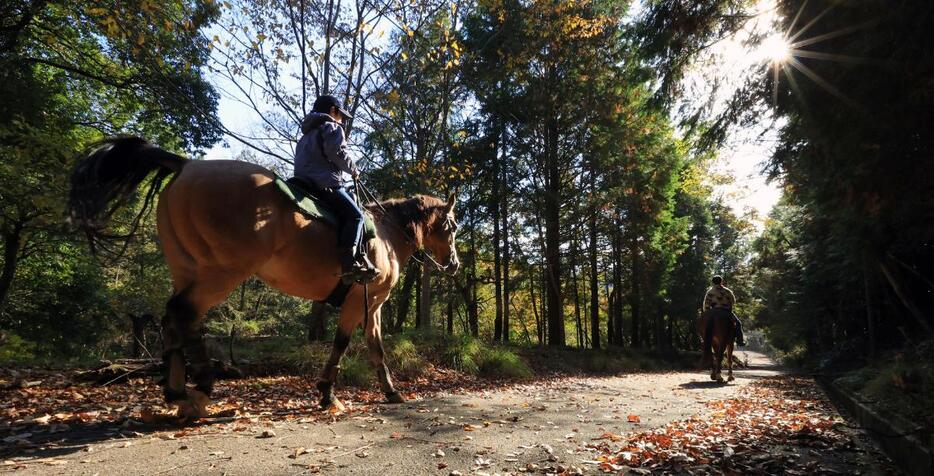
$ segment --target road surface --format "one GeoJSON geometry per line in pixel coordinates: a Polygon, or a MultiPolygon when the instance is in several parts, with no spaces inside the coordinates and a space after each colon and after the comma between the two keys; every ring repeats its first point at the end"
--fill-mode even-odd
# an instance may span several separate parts
{"type": "MultiPolygon", "coordinates": [[[[751,368],[736,371],[736,380],[728,385],[715,385],[701,372],[646,373],[594,378],[575,377],[501,387],[495,390],[452,393],[399,405],[378,405],[366,412],[352,414],[329,421],[279,421],[256,418],[186,430],[120,432],[122,436],[72,443],[66,439],[16,459],[18,466],[6,465],[20,474],[145,475],[178,474],[252,475],[257,474],[363,474],[367,475],[556,473],[599,474],[603,471],[626,473],[628,468],[600,466],[596,443],[615,444],[606,435],[623,437],[694,417],[705,418],[717,409],[709,403],[741,396],[744,388],[761,379],[778,376],[784,372],[761,354],[741,352],[737,355],[748,360],[751,368]]],[[[844,451],[805,449],[803,456],[815,461],[824,473],[895,473],[859,431],[847,430],[853,441],[844,451]]]]}

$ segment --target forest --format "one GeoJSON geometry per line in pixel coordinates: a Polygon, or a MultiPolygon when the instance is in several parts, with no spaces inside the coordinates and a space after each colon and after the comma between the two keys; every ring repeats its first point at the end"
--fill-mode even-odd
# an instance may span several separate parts
{"type": "MultiPolygon", "coordinates": [[[[318,94],[337,94],[355,116],[345,127],[368,186],[382,197],[456,193],[459,203],[461,273],[451,278],[412,260],[383,312],[384,333],[409,331],[471,336],[487,343],[601,349],[691,350],[700,345],[693,325],[711,276],[721,274],[737,295],[737,311],[757,338],[781,355],[803,357],[835,352],[858,357],[921,343],[931,336],[931,232],[931,40],[925,31],[931,7],[910,2],[705,0],[439,1],[101,1],[63,2],[37,0],[8,3],[0,32],[0,115],[2,271],[0,275],[0,359],[11,362],[72,362],[141,352],[140,344],[158,345],[158,324],[171,288],[151,216],[142,216],[142,233],[111,255],[94,257],[64,218],[69,172],[77,156],[103,137],[136,134],[195,159],[220,144],[241,160],[261,163],[288,177],[301,120],[318,94]],[[776,134],[772,155],[760,166],[783,195],[768,217],[736,210],[728,193],[732,178],[716,171],[723,144],[737,131],[763,122],[776,134]],[[787,43],[787,58],[766,58],[730,83],[701,65],[716,42],[739,35],[752,47],[770,39],[774,31],[787,43]],[[772,21],[766,29],[749,26],[765,14],[772,21]]],[[[209,314],[206,333],[219,336],[285,336],[300,341],[329,339],[335,321],[334,310],[276,292],[252,278],[209,314]]],[[[137,214],[133,208],[119,212],[113,233],[125,233],[137,214]]]]}
{"type": "MultiPolygon", "coordinates": [[[[934,273],[934,3],[901,0],[5,0],[0,12],[0,472],[169,474],[222,470],[224,474],[371,473],[382,474],[896,474],[932,474],[934,441],[934,273]],[[302,123],[320,95],[335,95],[351,114],[342,125],[365,188],[378,200],[421,194],[448,199],[434,216],[449,238],[456,229],[457,273],[444,273],[424,251],[401,264],[398,284],[356,333],[338,328],[349,312],[279,292],[254,275],[241,283],[201,321],[176,295],[153,208],[187,168],[245,161],[290,178],[302,123]],[[722,378],[719,356],[699,373],[701,305],[715,275],[733,290],[749,347],[728,350],[722,378]],[[116,172],[88,158],[108,138],[136,136],[170,152],[176,166],[141,175],[131,162],[116,172]],[[94,223],[76,220],[76,195],[103,195],[94,223]],[[112,191],[74,191],[87,183],[110,184],[112,191]]],[[[722,350],[733,326],[725,323],[713,346],[722,350]]]]}

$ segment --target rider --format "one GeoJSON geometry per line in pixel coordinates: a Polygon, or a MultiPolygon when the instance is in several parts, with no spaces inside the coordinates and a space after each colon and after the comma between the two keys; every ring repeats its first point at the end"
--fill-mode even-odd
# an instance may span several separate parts
{"type": "Polygon", "coordinates": [[[296,147],[294,165],[294,177],[310,188],[314,195],[321,200],[338,215],[340,223],[337,242],[341,266],[341,279],[345,284],[373,281],[379,274],[379,270],[373,266],[362,249],[358,249],[364,226],[364,214],[348,188],[352,181],[358,178],[358,170],[352,157],[348,154],[346,137],[342,125],[343,121],[353,117],[335,96],[324,95],[317,98],[310,113],[302,120],[301,129],[303,134],[296,147]]]}
{"type": "Polygon", "coordinates": [[[734,321],[736,326],[736,344],[741,347],[746,345],[743,334],[742,323],[732,310],[735,303],[735,297],[732,291],[722,285],[723,279],[720,275],[712,277],[712,286],[706,293],[703,303],[703,313],[711,309],[723,309],[728,310],[734,321]]]}

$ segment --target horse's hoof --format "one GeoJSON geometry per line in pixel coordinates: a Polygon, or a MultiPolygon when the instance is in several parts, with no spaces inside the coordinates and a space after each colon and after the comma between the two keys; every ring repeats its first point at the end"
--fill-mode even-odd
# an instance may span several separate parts
{"type": "Polygon", "coordinates": [[[733,381],[735,380],[734,376],[730,375],[727,380],[728,381],[733,381]]]}
{"type": "Polygon", "coordinates": [[[197,390],[188,389],[188,399],[177,401],[177,416],[180,422],[191,422],[208,416],[207,407],[210,403],[210,398],[202,392],[197,390]]]}
{"type": "Polygon", "coordinates": [[[716,379],[717,382],[719,383],[723,383],[725,382],[723,378],[720,376],[719,375],[716,379]]]}
{"type": "Polygon", "coordinates": [[[717,380],[717,376],[715,374],[711,374],[710,377],[711,380],[717,380]]]}
{"type": "Polygon", "coordinates": [[[405,402],[404,398],[399,392],[395,391],[393,392],[386,393],[386,399],[387,403],[396,404],[400,404],[405,402]]]}

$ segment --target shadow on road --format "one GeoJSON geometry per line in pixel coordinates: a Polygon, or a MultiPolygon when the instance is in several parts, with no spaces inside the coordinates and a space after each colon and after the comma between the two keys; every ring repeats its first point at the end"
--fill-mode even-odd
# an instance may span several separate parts
{"type": "Polygon", "coordinates": [[[729,384],[725,382],[721,383],[716,381],[693,381],[680,384],[679,383],[679,387],[683,389],[705,389],[718,388],[723,387],[729,384]]]}

